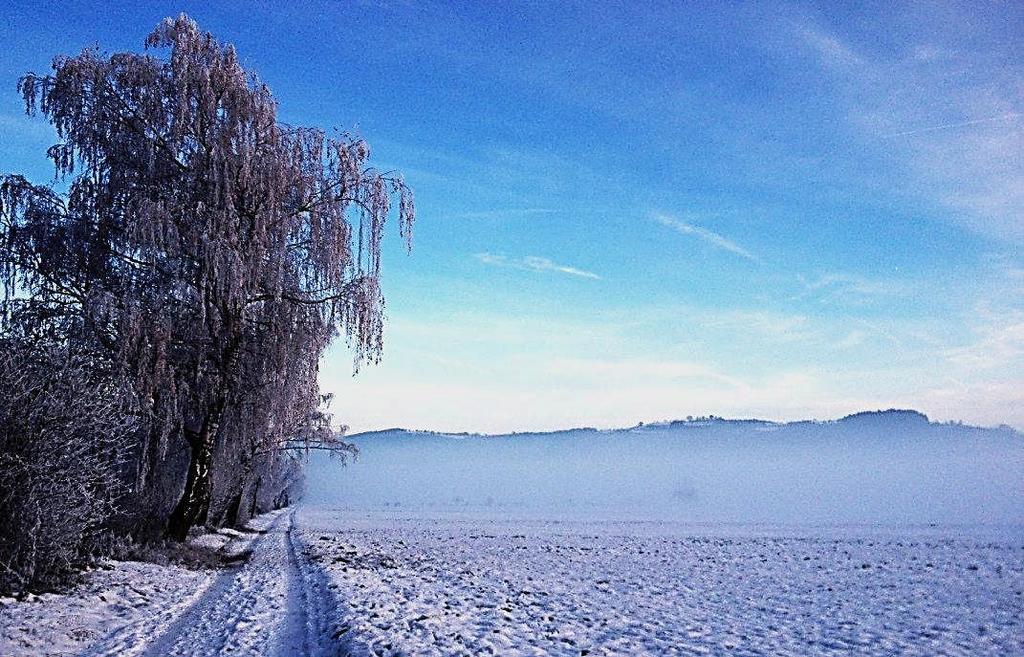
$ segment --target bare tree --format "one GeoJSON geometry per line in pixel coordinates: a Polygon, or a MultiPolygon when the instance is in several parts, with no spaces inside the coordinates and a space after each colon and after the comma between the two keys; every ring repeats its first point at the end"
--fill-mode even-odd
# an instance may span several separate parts
{"type": "Polygon", "coordinates": [[[153,421],[143,440],[137,474],[141,486],[162,463],[171,437],[183,436],[191,457],[181,494],[168,522],[168,535],[182,541],[191,527],[208,519],[216,455],[249,440],[268,448],[311,433],[318,405],[317,370],[322,352],[336,335],[344,334],[354,349],[356,363],[378,360],[382,351],[383,299],[380,289],[382,235],[396,197],[400,234],[410,243],[414,212],[411,192],[398,176],[368,167],[369,147],[359,138],[279,123],[270,89],[241,67],[232,45],[222,45],[185,15],[163,21],[146,40],[147,48],[170,49],[168,58],[133,53],[101,54],[97,49],[54,59],[52,75],[28,74],[18,83],[29,113],[39,111],[52,122],[61,141],[47,151],[59,177],[71,180],[67,194],[9,175],[0,184],[0,268],[7,306],[26,294],[40,315],[72,318],[111,353],[115,362],[128,374],[153,421]]]}
{"type": "Polygon", "coordinates": [[[92,539],[115,511],[115,505],[124,489],[123,464],[134,438],[136,417],[130,392],[124,384],[97,367],[96,355],[55,344],[6,338],[0,342],[0,480],[0,592],[19,592],[29,588],[56,586],[80,559],[92,539]]]}

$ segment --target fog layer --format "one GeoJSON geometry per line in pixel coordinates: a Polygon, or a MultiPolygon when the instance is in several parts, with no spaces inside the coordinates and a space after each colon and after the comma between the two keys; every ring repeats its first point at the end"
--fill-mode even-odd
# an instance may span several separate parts
{"type": "Polygon", "coordinates": [[[346,467],[324,455],[315,455],[309,464],[306,501],[317,505],[371,510],[447,511],[556,518],[585,517],[703,522],[921,523],[1024,524],[1024,436],[1008,428],[992,429],[931,423],[921,414],[903,411],[859,414],[838,421],[779,424],[756,421],[697,420],[606,431],[589,429],[491,436],[438,434],[397,429],[351,436],[360,451],[359,459],[346,467]]]}

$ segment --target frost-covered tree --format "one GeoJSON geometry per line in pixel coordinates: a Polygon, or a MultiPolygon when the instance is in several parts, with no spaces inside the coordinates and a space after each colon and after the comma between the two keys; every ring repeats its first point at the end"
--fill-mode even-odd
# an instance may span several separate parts
{"type": "Polygon", "coordinates": [[[137,417],[126,382],[106,371],[97,353],[35,337],[7,336],[0,338],[0,533],[0,594],[56,586],[82,559],[113,513],[124,486],[123,467],[133,446],[137,417]]]}
{"type": "Polygon", "coordinates": [[[378,360],[382,349],[381,244],[385,223],[396,200],[400,234],[409,242],[414,214],[411,192],[399,177],[368,166],[369,146],[359,138],[280,123],[271,90],[241,66],[232,46],[220,43],[185,15],[163,21],[146,40],[147,53],[104,54],[95,49],[54,60],[51,75],[27,74],[18,84],[29,113],[40,112],[54,125],[60,141],[47,151],[67,192],[11,175],[0,181],[0,268],[8,321],[14,311],[41,321],[67,317],[107,350],[132,381],[152,424],[139,449],[137,476],[141,486],[161,467],[170,437],[183,437],[189,452],[188,472],[168,523],[168,535],[183,540],[191,526],[207,521],[217,454],[246,453],[251,458],[310,439],[323,440],[316,373],[321,354],[333,338],[343,333],[354,347],[356,363],[378,360]]]}

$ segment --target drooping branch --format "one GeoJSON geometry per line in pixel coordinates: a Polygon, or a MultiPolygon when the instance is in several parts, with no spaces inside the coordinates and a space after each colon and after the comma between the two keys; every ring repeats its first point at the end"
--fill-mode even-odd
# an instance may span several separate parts
{"type": "MultiPolygon", "coordinates": [[[[153,461],[166,453],[169,436],[189,436],[204,459],[231,458],[240,463],[292,451],[298,443],[325,450],[330,444],[316,415],[320,403],[317,370],[322,353],[339,334],[352,345],[354,364],[379,361],[383,348],[384,297],[381,291],[381,246],[387,222],[397,216],[399,234],[410,247],[415,212],[412,193],[399,175],[371,167],[369,146],[361,138],[278,122],[276,101],[268,88],[242,67],[233,48],[214,39],[186,16],[164,20],[145,41],[150,53],[101,54],[97,48],[54,60],[51,75],[27,74],[18,84],[28,111],[48,118],[61,141],[47,151],[58,173],[71,183],[65,194],[12,175],[0,180],[0,270],[6,308],[16,294],[25,296],[38,325],[71,326],[105,345],[116,367],[130,379],[153,427],[140,451],[153,461]]],[[[186,483],[184,526],[203,516],[210,497],[210,462],[197,469],[195,480],[186,483]]]]}

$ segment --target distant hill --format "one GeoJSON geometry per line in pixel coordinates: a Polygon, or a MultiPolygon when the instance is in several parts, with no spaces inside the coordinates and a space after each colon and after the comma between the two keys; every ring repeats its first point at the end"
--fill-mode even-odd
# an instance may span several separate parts
{"type": "Polygon", "coordinates": [[[1007,427],[987,428],[933,422],[917,411],[892,409],[853,414],[836,420],[780,423],[753,419],[736,420],[708,417],[653,423],[613,430],[587,428],[494,435],[458,434],[390,429],[349,436],[361,451],[358,460],[349,467],[315,454],[308,469],[308,499],[321,503],[361,509],[523,514],[545,517],[582,516],[715,522],[1024,523],[1024,435],[1007,427]]]}
{"type": "Polygon", "coordinates": [[[911,426],[915,425],[920,426],[931,423],[925,414],[912,410],[888,409],[890,410],[868,411],[855,413],[841,418],[838,422],[850,424],[861,424],[884,425],[899,427],[911,426]]]}
{"type": "MultiPolygon", "coordinates": [[[[664,421],[641,423],[632,427],[613,429],[599,429],[592,427],[582,427],[544,431],[529,431],[493,434],[466,432],[457,433],[395,427],[352,434],[347,439],[356,440],[382,436],[461,437],[487,437],[491,438],[521,436],[565,436],[569,435],[649,431],[662,431],[668,429],[689,429],[713,427],[723,428],[785,430],[786,428],[801,429],[834,425],[862,430],[872,429],[874,433],[890,431],[893,435],[901,435],[909,431],[925,430],[929,427],[955,427],[969,431],[993,431],[999,433],[1020,434],[1006,425],[993,428],[978,427],[957,422],[934,423],[923,413],[910,409],[888,409],[852,413],[836,420],[804,420],[781,422],[752,418],[725,418],[712,415],[664,421]]],[[[828,431],[820,431],[821,436],[831,435],[828,431]]]]}

